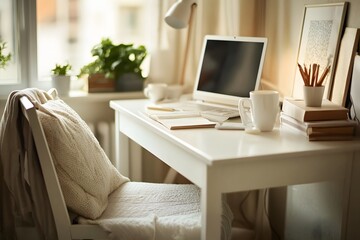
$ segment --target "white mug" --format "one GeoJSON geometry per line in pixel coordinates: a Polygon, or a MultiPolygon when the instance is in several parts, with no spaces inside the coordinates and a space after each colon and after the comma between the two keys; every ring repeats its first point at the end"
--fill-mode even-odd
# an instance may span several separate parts
{"type": "Polygon", "coordinates": [[[148,98],[153,102],[157,102],[162,100],[166,98],[167,90],[167,84],[163,83],[149,83],[145,89],[144,90],[144,95],[148,98]]]}
{"type": "Polygon", "coordinates": [[[279,104],[279,94],[277,91],[267,90],[261,90],[257,91],[250,91],[250,98],[246,98],[240,99],[238,104],[240,116],[242,121],[246,128],[253,128],[263,132],[268,131],[272,131],[275,125],[278,114],[280,109],[279,104]]]}
{"type": "Polygon", "coordinates": [[[183,90],[183,86],[181,85],[170,85],[168,86],[167,87],[167,91],[166,98],[172,100],[176,100],[180,98],[182,94],[183,90]]]}

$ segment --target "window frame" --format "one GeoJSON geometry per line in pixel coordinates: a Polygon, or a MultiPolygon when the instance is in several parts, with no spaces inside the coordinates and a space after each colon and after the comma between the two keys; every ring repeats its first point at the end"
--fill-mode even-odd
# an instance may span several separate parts
{"type": "Polygon", "coordinates": [[[17,82],[13,84],[0,84],[0,96],[6,96],[14,90],[30,87],[35,87],[45,89],[51,88],[51,82],[39,81],[37,70],[37,29],[36,6],[36,0],[15,0],[11,1],[13,13],[13,21],[14,23],[13,28],[15,52],[13,54],[15,58],[18,71],[17,78],[17,82]]]}

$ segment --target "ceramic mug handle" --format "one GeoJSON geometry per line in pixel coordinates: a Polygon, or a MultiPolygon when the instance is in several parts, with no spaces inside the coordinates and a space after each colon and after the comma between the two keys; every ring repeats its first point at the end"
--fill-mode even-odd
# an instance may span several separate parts
{"type": "Polygon", "coordinates": [[[147,86],[146,89],[145,87],[143,91],[145,96],[148,97],[149,97],[149,89],[147,86]]]}
{"type": "Polygon", "coordinates": [[[243,98],[239,100],[238,106],[239,112],[241,119],[242,122],[245,127],[245,132],[251,134],[259,134],[260,132],[260,130],[255,127],[253,122],[253,118],[252,111],[253,106],[252,102],[250,98],[243,98]],[[247,102],[247,106],[246,104],[247,102]]]}
{"type": "Polygon", "coordinates": [[[245,127],[253,127],[253,123],[251,115],[251,111],[252,105],[251,99],[247,98],[243,98],[239,100],[238,107],[241,120],[245,127]]]}

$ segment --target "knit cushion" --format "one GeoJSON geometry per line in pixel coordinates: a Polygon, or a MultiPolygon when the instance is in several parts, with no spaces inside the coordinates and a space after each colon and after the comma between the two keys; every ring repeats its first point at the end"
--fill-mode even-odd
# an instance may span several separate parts
{"type": "Polygon", "coordinates": [[[129,179],[120,174],[111,163],[95,137],[87,125],[74,110],[61,100],[57,99],[46,102],[39,110],[39,118],[44,130],[64,196],[67,207],[76,213],[87,218],[94,219],[100,216],[107,206],[108,202],[108,195],[129,179]]]}

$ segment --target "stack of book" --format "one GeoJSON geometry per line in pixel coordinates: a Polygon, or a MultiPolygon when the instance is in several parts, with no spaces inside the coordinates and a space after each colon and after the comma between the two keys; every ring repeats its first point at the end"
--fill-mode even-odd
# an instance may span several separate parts
{"type": "Polygon", "coordinates": [[[282,110],[280,118],[282,125],[292,128],[304,134],[310,141],[329,140],[345,140],[352,139],[355,133],[357,122],[349,119],[348,109],[344,107],[335,104],[328,100],[324,99],[321,107],[307,107],[303,100],[284,99],[282,110]]]}

